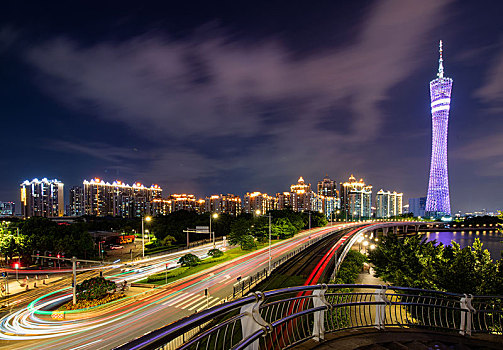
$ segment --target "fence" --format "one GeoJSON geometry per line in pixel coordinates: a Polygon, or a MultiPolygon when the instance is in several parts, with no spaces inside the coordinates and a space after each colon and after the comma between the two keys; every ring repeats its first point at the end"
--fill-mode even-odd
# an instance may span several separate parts
{"type": "Polygon", "coordinates": [[[180,320],[172,324],[156,330],[117,349],[246,349],[252,350],[263,349],[287,349],[311,339],[322,341],[326,333],[333,333],[343,330],[368,327],[377,328],[383,330],[391,328],[420,328],[454,333],[462,335],[471,335],[482,333],[502,335],[503,323],[503,296],[476,296],[400,287],[388,287],[376,285],[317,285],[287,288],[263,293],[257,292],[246,297],[222,304],[180,320]],[[187,336],[188,331],[196,335],[189,340],[187,336]],[[360,291],[350,291],[355,288],[360,291]],[[181,343],[180,337],[185,337],[181,343]]]}

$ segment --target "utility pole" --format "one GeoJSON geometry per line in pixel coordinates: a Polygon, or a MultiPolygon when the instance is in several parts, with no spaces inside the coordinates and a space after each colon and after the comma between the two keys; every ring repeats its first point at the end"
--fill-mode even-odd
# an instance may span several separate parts
{"type": "MultiPolygon", "coordinates": [[[[104,262],[100,261],[86,260],[81,259],[77,259],[75,256],[70,259],[71,258],[66,258],[47,256],[39,256],[43,258],[54,259],[60,260],[69,261],[73,262],[72,263],[72,285],[73,303],[75,306],[76,302],[76,263],[78,262],[82,262],[97,263],[101,264],[104,262]]],[[[32,257],[36,257],[36,255],[32,255],[32,257]]]]}
{"type": "Polygon", "coordinates": [[[72,283],[73,303],[74,306],[76,303],[76,262],[77,260],[75,256],[73,256],[71,260],[72,262],[72,272],[73,276],[72,283]]]}
{"type": "Polygon", "coordinates": [[[269,240],[268,257],[268,268],[269,276],[271,273],[271,214],[270,212],[268,216],[269,220],[269,240]]]}

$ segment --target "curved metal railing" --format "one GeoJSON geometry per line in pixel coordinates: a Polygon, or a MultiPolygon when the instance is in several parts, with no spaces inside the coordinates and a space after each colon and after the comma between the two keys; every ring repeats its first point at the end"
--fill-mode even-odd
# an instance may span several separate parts
{"type": "Polygon", "coordinates": [[[395,328],[423,328],[432,330],[454,332],[463,335],[478,333],[503,334],[503,296],[475,296],[410,288],[375,285],[318,285],[294,287],[264,292],[257,292],[243,298],[216,306],[178,321],[149,333],[116,349],[281,349],[290,348],[310,339],[321,341],[325,334],[353,328],[374,327],[378,329],[395,328]]]}

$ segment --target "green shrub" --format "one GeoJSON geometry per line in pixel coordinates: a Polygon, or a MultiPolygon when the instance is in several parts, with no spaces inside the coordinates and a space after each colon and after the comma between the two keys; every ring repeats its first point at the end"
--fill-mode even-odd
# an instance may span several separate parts
{"type": "Polygon", "coordinates": [[[211,249],[210,251],[209,249],[208,255],[214,258],[216,258],[220,257],[224,255],[224,253],[218,249],[211,249]]]}
{"type": "Polygon", "coordinates": [[[336,283],[343,284],[353,284],[356,280],[358,275],[362,270],[363,264],[367,259],[365,255],[359,252],[354,250],[350,250],[343,261],[340,267],[336,277],[336,283]]]}
{"type": "Polygon", "coordinates": [[[178,276],[182,274],[190,268],[188,267],[180,267],[167,272],[158,273],[153,275],[152,275],[147,278],[147,283],[149,283],[167,279],[173,278],[178,276]]]}
{"type": "Polygon", "coordinates": [[[179,260],[179,264],[182,266],[194,266],[198,265],[201,261],[196,255],[189,253],[180,258],[179,260]]]}
{"type": "Polygon", "coordinates": [[[76,286],[77,296],[77,300],[91,300],[100,299],[116,291],[116,286],[115,282],[107,280],[103,277],[95,277],[85,280],[76,286]]]}

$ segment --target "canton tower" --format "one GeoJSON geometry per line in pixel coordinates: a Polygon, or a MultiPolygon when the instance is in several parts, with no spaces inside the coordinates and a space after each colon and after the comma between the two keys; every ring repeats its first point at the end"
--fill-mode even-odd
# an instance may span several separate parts
{"type": "Polygon", "coordinates": [[[425,209],[426,215],[438,217],[451,215],[448,179],[447,156],[447,145],[448,123],[451,98],[451,92],[453,80],[444,76],[443,60],[442,53],[442,41],[440,41],[439,50],[440,54],[437,78],[430,82],[431,109],[432,119],[432,146],[429,182],[426,205],[425,209]]]}

